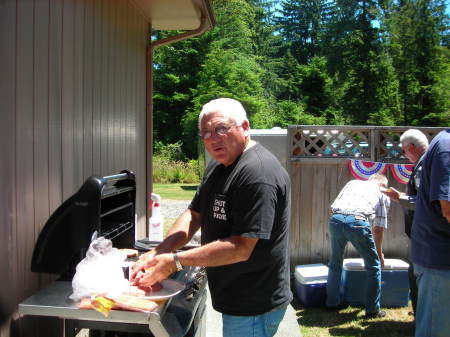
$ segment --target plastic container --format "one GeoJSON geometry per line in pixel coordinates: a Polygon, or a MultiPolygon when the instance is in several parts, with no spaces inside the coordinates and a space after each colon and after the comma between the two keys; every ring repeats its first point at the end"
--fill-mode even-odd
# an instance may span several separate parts
{"type": "Polygon", "coordinates": [[[152,193],[151,197],[151,201],[152,215],[149,220],[149,241],[156,241],[160,242],[163,241],[163,233],[164,229],[163,222],[164,220],[161,211],[161,199],[159,195],[152,193]]]}
{"type": "MultiPolygon", "coordinates": [[[[408,270],[409,264],[404,261],[397,259],[385,259],[385,266],[382,270],[381,277],[381,307],[402,307],[408,305],[409,297],[409,287],[408,270]]],[[[365,306],[367,278],[363,259],[359,258],[357,259],[345,259],[343,263],[343,290],[344,300],[353,306],[365,306]]]]}
{"type": "Polygon", "coordinates": [[[299,265],[295,267],[294,278],[295,276],[295,287],[298,299],[306,307],[312,307],[325,306],[326,296],[326,290],[328,271],[328,267],[322,264],[309,264],[307,265],[299,265]]]}

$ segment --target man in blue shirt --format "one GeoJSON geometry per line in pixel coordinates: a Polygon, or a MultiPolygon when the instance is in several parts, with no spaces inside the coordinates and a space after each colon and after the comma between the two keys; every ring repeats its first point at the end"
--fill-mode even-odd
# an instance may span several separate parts
{"type": "Polygon", "coordinates": [[[418,298],[416,318],[416,337],[430,337],[449,336],[450,330],[450,196],[449,188],[450,176],[450,128],[440,132],[432,141],[423,159],[421,178],[411,235],[412,245],[412,259],[417,278],[418,292],[418,298]]]}

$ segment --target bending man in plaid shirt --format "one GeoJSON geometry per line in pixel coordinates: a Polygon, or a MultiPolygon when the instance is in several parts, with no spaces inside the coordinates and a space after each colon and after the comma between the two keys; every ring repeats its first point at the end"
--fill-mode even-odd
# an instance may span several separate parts
{"type": "Polygon", "coordinates": [[[330,219],[329,226],[331,249],[327,287],[327,308],[331,310],[343,308],[345,304],[341,302],[340,291],[341,276],[344,253],[347,242],[351,242],[363,259],[367,273],[367,288],[365,309],[366,313],[365,318],[384,317],[386,312],[380,310],[381,282],[381,268],[384,264],[384,257],[382,251],[382,246],[384,230],[387,226],[387,216],[391,200],[382,193],[379,188],[387,187],[387,178],[380,174],[374,174],[367,181],[357,180],[352,180],[347,183],[331,206],[332,215],[330,219]]]}

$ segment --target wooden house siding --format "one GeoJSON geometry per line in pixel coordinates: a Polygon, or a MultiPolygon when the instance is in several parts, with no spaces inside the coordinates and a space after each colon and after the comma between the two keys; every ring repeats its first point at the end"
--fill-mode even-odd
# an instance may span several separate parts
{"type": "Polygon", "coordinates": [[[31,257],[37,236],[51,213],[68,197],[78,189],[86,178],[93,174],[101,176],[113,174],[125,169],[135,171],[137,179],[137,236],[145,236],[145,185],[146,56],[150,26],[130,0],[7,0],[0,3],[0,138],[1,144],[0,233],[2,242],[0,246],[2,285],[0,292],[0,304],[14,306],[48,282],[49,276],[30,273],[31,257]]]}

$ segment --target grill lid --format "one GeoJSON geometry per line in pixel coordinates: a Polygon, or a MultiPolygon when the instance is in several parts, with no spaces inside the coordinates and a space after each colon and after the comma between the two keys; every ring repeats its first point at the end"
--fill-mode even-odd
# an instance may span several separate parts
{"type": "Polygon", "coordinates": [[[92,176],[86,180],[79,190],[60,205],[47,221],[40,233],[33,252],[31,271],[63,275],[72,277],[76,266],[84,257],[95,232],[113,240],[117,240],[121,245],[125,245],[121,237],[127,236],[130,248],[134,241],[135,185],[135,175],[128,171],[122,171],[121,174],[103,177],[92,176]]]}

